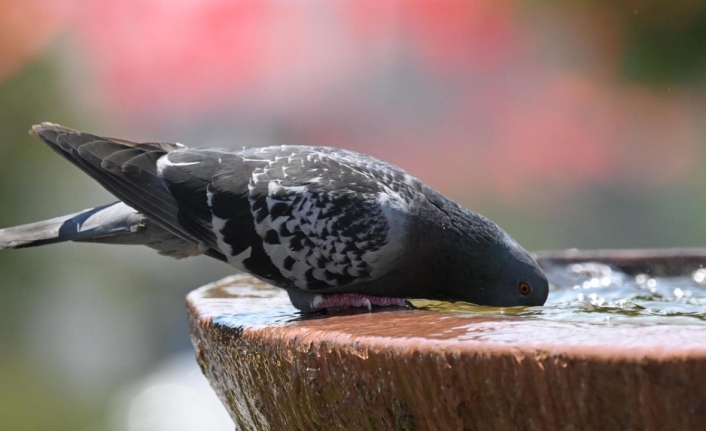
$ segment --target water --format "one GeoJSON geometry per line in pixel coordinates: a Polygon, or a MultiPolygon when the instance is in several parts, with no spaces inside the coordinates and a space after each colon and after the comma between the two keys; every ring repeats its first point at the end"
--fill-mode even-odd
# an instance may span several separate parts
{"type": "Polygon", "coordinates": [[[702,268],[683,276],[675,277],[652,277],[646,274],[631,276],[614,267],[599,263],[586,262],[563,265],[544,266],[544,270],[550,282],[550,295],[544,307],[517,307],[507,308],[479,307],[471,304],[418,300],[410,301],[416,306],[423,309],[475,315],[517,315],[549,320],[600,323],[669,324],[706,325],[706,269],[702,268]]]}
{"type": "MultiPolygon", "coordinates": [[[[413,299],[409,300],[415,307],[427,310],[448,312],[464,316],[522,316],[536,319],[596,324],[630,323],[637,324],[706,325],[706,268],[702,268],[677,277],[655,277],[645,274],[630,275],[613,266],[592,262],[566,264],[544,264],[543,268],[550,282],[550,295],[544,307],[486,307],[460,302],[453,303],[413,299]]],[[[242,324],[244,320],[250,325],[279,324],[297,320],[307,320],[325,317],[319,314],[301,315],[290,304],[285,292],[242,274],[216,282],[193,293],[211,299],[207,309],[217,323],[229,325],[236,321],[242,324]],[[247,309],[253,311],[251,320],[248,313],[230,314],[234,298],[247,301],[247,309]]],[[[363,313],[368,310],[348,310],[342,313],[363,313]]]]}

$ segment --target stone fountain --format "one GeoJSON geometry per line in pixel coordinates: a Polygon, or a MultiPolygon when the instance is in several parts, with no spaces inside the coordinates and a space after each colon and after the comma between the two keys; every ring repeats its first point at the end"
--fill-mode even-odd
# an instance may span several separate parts
{"type": "MultiPolygon", "coordinates": [[[[241,274],[195,290],[188,297],[191,333],[200,366],[239,428],[259,430],[357,430],[656,429],[706,429],[706,327],[701,320],[673,325],[667,318],[653,325],[643,320],[600,323],[541,318],[508,309],[467,313],[413,308],[347,312],[302,316],[290,305],[285,292],[241,274]]],[[[706,265],[706,250],[640,250],[636,251],[568,251],[537,254],[543,268],[587,262],[609,265],[631,276],[646,274],[650,277],[690,274],[706,265]]]]}

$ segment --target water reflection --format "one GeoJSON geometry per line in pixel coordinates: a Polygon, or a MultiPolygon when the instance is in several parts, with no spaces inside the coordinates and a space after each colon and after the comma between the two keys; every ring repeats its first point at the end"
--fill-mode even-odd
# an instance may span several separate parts
{"type": "Polygon", "coordinates": [[[688,275],[676,277],[653,277],[647,274],[628,275],[617,268],[599,263],[588,262],[565,265],[551,265],[544,268],[550,283],[550,294],[546,306],[525,308],[503,308],[479,307],[467,304],[412,300],[415,306],[425,309],[458,313],[532,316],[541,319],[597,323],[608,323],[615,322],[661,324],[706,324],[706,269],[701,268],[688,275]]]}

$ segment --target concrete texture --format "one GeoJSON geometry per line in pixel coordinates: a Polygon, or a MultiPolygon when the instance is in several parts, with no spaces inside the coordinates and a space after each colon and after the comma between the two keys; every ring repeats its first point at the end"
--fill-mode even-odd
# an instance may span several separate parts
{"type": "Polygon", "coordinates": [[[301,316],[289,305],[285,293],[247,276],[236,276],[196,290],[188,296],[191,332],[200,366],[241,430],[426,430],[661,429],[706,430],[706,327],[682,325],[602,325],[532,319],[524,317],[476,317],[408,309],[394,309],[301,316]]]}

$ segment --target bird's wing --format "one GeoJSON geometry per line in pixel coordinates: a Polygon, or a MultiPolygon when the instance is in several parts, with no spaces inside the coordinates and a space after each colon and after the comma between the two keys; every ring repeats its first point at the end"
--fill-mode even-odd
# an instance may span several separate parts
{"type": "Polygon", "coordinates": [[[162,143],[141,143],[103,137],[74,130],[50,123],[43,123],[33,127],[30,133],[38,137],[56,152],[86,173],[123,202],[143,214],[160,227],[185,241],[197,244],[204,253],[222,260],[226,260],[217,250],[216,239],[210,225],[210,220],[203,220],[184,213],[179,203],[165,186],[158,172],[157,162],[161,157],[169,152],[186,148],[180,144],[162,143]]]}
{"type": "Polygon", "coordinates": [[[326,290],[381,277],[391,270],[404,247],[409,211],[421,184],[399,169],[364,155],[330,148],[289,146],[246,149],[237,153],[214,150],[187,149],[179,144],[139,143],[87,134],[44,122],[31,130],[53,149],[88,174],[122,201],[174,235],[196,244],[204,254],[223,260],[281,287],[295,289],[326,290]]]}
{"type": "MultiPolygon", "coordinates": [[[[392,268],[392,260],[399,256],[405,237],[404,231],[410,200],[397,191],[405,188],[395,183],[395,179],[404,180],[406,174],[388,165],[373,166],[374,159],[355,153],[327,148],[284,146],[245,150],[240,155],[246,164],[254,167],[248,182],[247,200],[255,231],[261,241],[265,253],[278,272],[296,288],[315,290],[326,290],[380,277],[392,268]]],[[[224,221],[217,223],[224,228],[218,233],[227,244],[230,240],[229,212],[238,204],[243,205],[242,200],[234,199],[232,175],[225,171],[209,187],[213,216],[224,221]]]]}
{"type": "Polygon", "coordinates": [[[233,266],[252,273],[278,286],[293,289],[326,290],[377,278],[388,272],[404,245],[406,216],[414,193],[406,183],[411,177],[399,170],[369,157],[347,151],[318,147],[282,146],[247,149],[237,153],[211,150],[180,150],[168,153],[158,162],[159,174],[173,197],[177,200],[181,213],[197,219],[200,224],[209,223],[215,235],[218,249],[233,266]]]}

